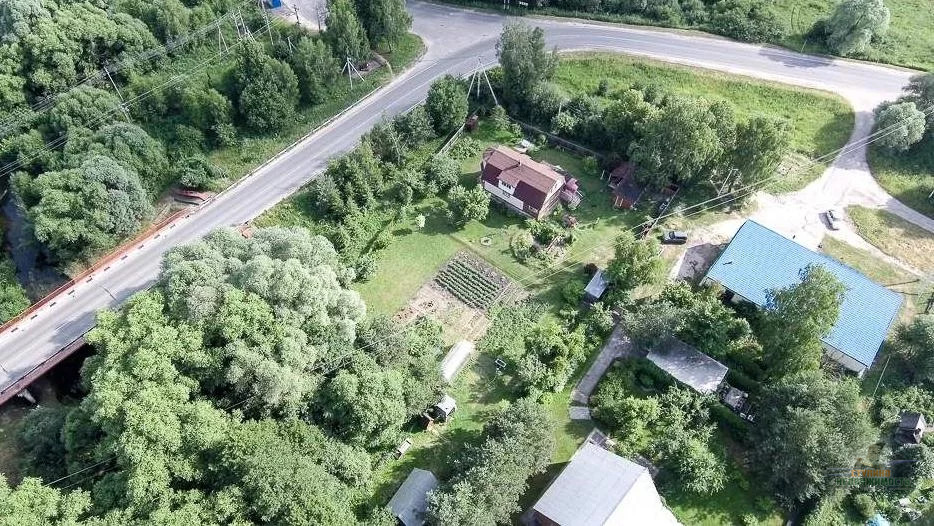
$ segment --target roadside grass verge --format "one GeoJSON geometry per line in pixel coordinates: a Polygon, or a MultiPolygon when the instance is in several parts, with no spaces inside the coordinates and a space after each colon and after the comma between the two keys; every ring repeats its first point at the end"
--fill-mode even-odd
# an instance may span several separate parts
{"type": "MultiPolygon", "coordinates": [[[[556,71],[555,82],[569,92],[594,94],[602,81],[609,83],[609,92],[627,88],[635,83],[654,85],[668,93],[729,102],[741,120],[759,114],[787,120],[792,127],[791,148],[794,154],[809,159],[820,157],[845,145],[854,126],[854,113],[846,101],[839,96],[816,90],[794,87],[740,76],[609,53],[574,53],[562,56],[556,71]]],[[[820,174],[821,169],[811,169],[801,176],[779,183],[781,190],[788,191],[802,187],[820,174]]]]}
{"type": "Polygon", "coordinates": [[[928,216],[934,218],[934,198],[930,197],[934,189],[934,138],[929,136],[906,153],[892,153],[876,147],[869,147],[868,159],[872,173],[881,186],[892,196],[915,210],[928,216]]]}
{"type": "Polygon", "coordinates": [[[887,254],[926,273],[934,273],[934,234],[905,220],[887,211],[867,208],[859,206],[847,207],[847,213],[855,225],[860,236],[887,254]]]}
{"type": "Polygon", "coordinates": [[[13,262],[8,258],[6,252],[0,255],[0,324],[1,324],[12,318],[27,308],[30,304],[24,289],[17,279],[13,262]]]}
{"type": "MultiPolygon", "coordinates": [[[[227,181],[218,181],[217,191],[238,180],[333,116],[353,105],[373,90],[388,83],[392,78],[387,68],[381,68],[367,77],[361,82],[354,82],[352,89],[347,79],[341,78],[328,87],[330,95],[327,101],[313,106],[302,105],[297,111],[293,120],[288,126],[272,136],[244,136],[234,145],[222,148],[210,153],[209,160],[230,175],[227,181]]],[[[425,45],[418,36],[410,33],[401,39],[392,53],[384,55],[391,65],[394,73],[398,74],[415,60],[421,53],[425,45]]]]}
{"type": "MultiPolygon", "coordinates": [[[[885,4],[891,11],[891,23],[887,34],[881,42],[875,43],[865,56],[854,58],[924,70],[934,69],[934,33],[930,30],[934,25],[934,13],[928,0],[886,0],[885,4]]],[[[767,43],[789,48],[794,51],[815,54],[833,54],[823,44],[807,38],[807,34],[816,21],[830,17],[837,3],[835,0],[783,0],[770,3],[770,8],[784,23],[786,30],[785,34],[767,43]]],[[[590,13],[551,7],[533,10],[512,7],[506,13],[516,16],[535,14],[586,19],[614,23],[696,30],[717,33],[703,24],[669,23],[633,14],[590,13]]],[[[442,0],[443,2],[503,13],[503,4],[492,1],[466,0],[442,0]]]]}

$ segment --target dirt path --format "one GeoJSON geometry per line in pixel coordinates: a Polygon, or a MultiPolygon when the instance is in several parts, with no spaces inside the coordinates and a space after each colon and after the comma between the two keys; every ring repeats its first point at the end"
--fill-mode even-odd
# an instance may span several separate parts
{"type": "Polygon", "coordinates": [[[618,323],[595,360],[576,386],[572,391],[571,400],[580,404],[587,405],[590,396],[603,376],[615,360],[633,353],[631,342],[622,329],[623,323],[618,323]]]}

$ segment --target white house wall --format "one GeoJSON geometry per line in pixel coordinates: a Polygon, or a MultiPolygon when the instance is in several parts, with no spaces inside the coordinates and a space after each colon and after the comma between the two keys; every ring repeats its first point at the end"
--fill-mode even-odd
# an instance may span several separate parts
{"type": "Polygon", "coordinates": [[[507,192],[491,184],[487,181],[483,181],[484,189],[493,196],[521,211],[524,209],[524,203],[519,199],[511,195],[507,192]]]}

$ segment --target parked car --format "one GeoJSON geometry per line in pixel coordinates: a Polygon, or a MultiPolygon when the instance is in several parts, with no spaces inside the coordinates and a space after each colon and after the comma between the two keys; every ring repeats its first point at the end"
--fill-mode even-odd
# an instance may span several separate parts
{"type": "Polygon", "coordinates": [[[687,233],[680,231],[675,231],[671,230],[664,234],[662,238],[662,243],[667,244],[685,244],[688,238],[687,233]]]}
{"type": "Polygon", "coordinates": [[[832,230],[840,230],[840,223],[842,220],[842,214],[838,210],[834,209],[830,209],[825,212],[825,216],[827,220],[828,227],[832,230]]]}

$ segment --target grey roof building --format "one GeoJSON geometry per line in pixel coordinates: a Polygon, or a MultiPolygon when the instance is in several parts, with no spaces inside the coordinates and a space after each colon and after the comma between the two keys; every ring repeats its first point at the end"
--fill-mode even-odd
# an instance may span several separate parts
{"type": "Polygon", "coordinates": [[[533,526],[613,526],[636,525],[671,526],[679,524],[669,509],[663,504],[647,468],[612,453],[588,441],[578,450],[558,477],[552,483],[532,508],[530,521],[533,526]]]}
{"type": "Polygon", "coordinates": [[[647,357],[657,366],[668,373],[680,382],[703,394],[716,392],[723,381],[728,371],[727,367],[691,346],[679,340],[673,338],[659,344],[647,357]]]}
{"type": "Polygon", "coordinates": [[[591,302],[595,302],[599,300],[608,288],[609,284],[605,271],[601,269],[597,269],[585,288],[585,300],[591,302]]]}
{"type": "Polygon", "coordinates": [[[392,512],[401,525],[408,526],[422,526],[425,522],[425,514],[427,510],[427,494],[437,488],[439,484],[437,479],[431,471],[414,468],[394,495],[388,505],[392,512]]]}

